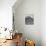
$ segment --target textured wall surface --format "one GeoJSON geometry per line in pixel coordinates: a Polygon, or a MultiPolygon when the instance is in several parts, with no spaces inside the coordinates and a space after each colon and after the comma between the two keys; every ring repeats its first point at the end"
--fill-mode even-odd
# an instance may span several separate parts
{"type": "MultiPolygon", "coordinates": [[[[35,41],[36,46],[41,46],[41,36],[40,32],[41,32],[40,19],[41,13],[40,15],[41,11],[41,1],[39,0],[23,0],[22,3],[19,3],[21,4],[16,7],[14,7],[13,11],[14,13],[15,24],[15,28],[19,31],[17,32],[22,32],[23,33],[23,37],[26,39],[27,37],[27,39],[31,39],[35,41]],[[25,22],[25,17],[30,15],[30,17],[32,13],[34,16],[34,24],[32,25],[26,25],[25,22]]],[[[17,5],[13,5],[15,6],[17,5]]]]}

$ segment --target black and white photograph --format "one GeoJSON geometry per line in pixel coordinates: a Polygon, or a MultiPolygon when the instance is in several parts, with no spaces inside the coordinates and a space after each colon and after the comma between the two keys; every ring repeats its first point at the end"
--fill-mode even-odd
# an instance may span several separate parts
{"type": "Polygon", "coordinates": [[[34,16],[32,15],[30,16],[26,16],[25,19],[25,24],[28,25],[33,25],[34,23],[34,16]]]}

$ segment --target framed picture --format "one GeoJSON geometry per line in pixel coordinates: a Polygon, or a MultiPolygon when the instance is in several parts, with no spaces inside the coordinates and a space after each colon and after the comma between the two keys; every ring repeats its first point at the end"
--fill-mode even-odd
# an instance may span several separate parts
{"type": "Polygon", "coordinates": [[[25,24],[28,25],[33,25],[34,23],[34,16],[31,14],[25,17],[25,24]]]}

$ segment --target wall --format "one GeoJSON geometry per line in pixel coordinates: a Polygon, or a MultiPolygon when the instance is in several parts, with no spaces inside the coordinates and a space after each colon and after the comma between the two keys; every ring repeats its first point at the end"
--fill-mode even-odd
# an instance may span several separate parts
{"type": "Polygon", "coordinates": [[[0,0],[0,27],[6,27],[10,29],[12,28],[12,8],[13,4],[17,1],[15,0],[0,0]]]}
{"type": "Polygon", "coordinates": [[[42,42],[42,46],[46,46],[46,0],[42,0],[41,3],[41,34],[42,42]]]}
{"type": "MultiPolygon", "coordinates": [[[[28,39],[31,39],[34,40],[36,44],[36,46],[41,46],[41,33],[40,33],[41,32],[41,26],[40,25],[42,24],[40,23],[40,16],[41,16],[41,0],[23,0],[23,2],[20,5],[17,6],[17,8],[16,7],[13,9],[14,10],[14,16],[15,16],[15,27],[18,30],[18,32],[22,32],[25,39],[28,38],[28,39]],[[28,16],[28,14],[33,14],[34,15],[34,24],[33,25],[27,25],[25,24],[25,17],[28,16]],[[15,8],[16,8],[16,9],[15,8]]],[[[15,5],[14,6],[15,6],[15,5]]]]}

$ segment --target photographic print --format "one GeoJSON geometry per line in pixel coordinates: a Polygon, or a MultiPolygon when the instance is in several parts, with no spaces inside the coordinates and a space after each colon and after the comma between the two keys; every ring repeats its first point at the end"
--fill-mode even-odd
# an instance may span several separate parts
{"type": "Polygon", "coordinates": [[[29,25],[33,25],[34,23],[34,16],[31,14],[30,16],[26,16],[25,19],[25,24],[29,25]]]}

